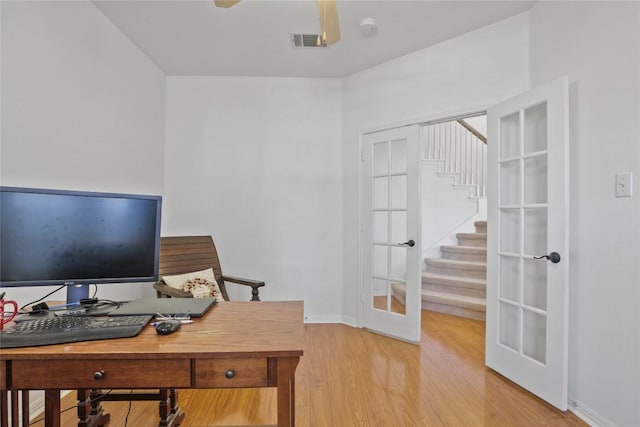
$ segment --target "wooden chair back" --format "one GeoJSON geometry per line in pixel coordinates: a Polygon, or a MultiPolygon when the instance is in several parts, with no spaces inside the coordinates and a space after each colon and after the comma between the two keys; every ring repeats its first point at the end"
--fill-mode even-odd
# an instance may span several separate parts
{"type": "MultiPolygon", "coordinates": [[[[223,277],[218,254],[215,245],[211,236],[178,236],[174,237],[161,237],[160,251],[159,272],[160,279],[165,275],[169,275],[182,274],[212,268],[217,282],[225,300],[229,300],[223,277]]],[[[186,292],[184,296],[190,296],[186,292]]]]}

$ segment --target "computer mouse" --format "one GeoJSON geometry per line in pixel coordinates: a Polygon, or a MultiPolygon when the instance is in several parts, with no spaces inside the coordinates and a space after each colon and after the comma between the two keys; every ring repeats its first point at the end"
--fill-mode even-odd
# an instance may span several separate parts
{"type": "Polygon", "coordinates": [[[178,320],[164,320],[156,325],[156,330],[157,334],[162,335],[167,335],[172,333],[178,330],[181,326],[181,322],[178,320]]]}

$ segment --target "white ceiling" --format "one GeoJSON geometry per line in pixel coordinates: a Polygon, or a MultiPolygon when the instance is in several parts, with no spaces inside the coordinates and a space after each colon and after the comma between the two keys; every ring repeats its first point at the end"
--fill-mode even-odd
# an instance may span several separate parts
{"type": "Polygon", "coordinates": [[[92,0],[99,10],[168,75],[231,75],[254,76],[342,77],[479,28],[528,10],[536,1],[464,1],[338,0],[337,5],[340,22],[341,41],[327,48],[291,48],[290,33],[319,33],[319,19],[315,0],[244,0],[228,9],[214,7],[213,0],[92,0]],[[376,18],[378,30],[374,36],[365,36],[360,33],[360,21],[368,17],[376,18]]]}

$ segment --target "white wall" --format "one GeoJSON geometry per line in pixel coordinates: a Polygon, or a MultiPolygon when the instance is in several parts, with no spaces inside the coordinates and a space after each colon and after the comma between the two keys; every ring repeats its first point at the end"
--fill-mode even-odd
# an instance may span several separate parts
{"type": "MultiPolygon", "coordinates": [[[[64,2],[1,2],[1,104],[0,183],[7,185],[150,193],[165,193],[164,234],[211,233],[216,239],[226,273],[267,280],[263,299],[304,299],[310,319],[358,323],[358,275],[359,133],[365,129],[381,128],[391,123],[440,118],[485,107],[564,73],[571,80],[571,233],[570,394],[580,409],[604,425],[640,426],[640,265],[640,182],[640,5],[636,2],[541,2],[528,14],[518,16],[346,78],[342,90],[340,80],[260,78],[169,78],[167,83],[166,156],[162,146],[165,129],[165,79],[161,72],[87,1],[64,2]],[[633,171],[635,196],[627,199],[613,198],[613,178],[616,171],[633,171]]],[[[19,292],[11,290],[9,296],[23,302],[45,292],[41,289],[19,292]]],[[[142,291],[125,286],[117,291],[122,298],[142,291]]],[[[110,297],[102,286],[100,296],[110,297]]]]}
{"type": "Polygon", "coordinates": [[[570,82],[571,219],[569,396],[577,402],[578,408],[603,425],[614,425],[623,427],[640,425],[640,261],[640,121],[640,2],[541,2],[531,10],[531,77],[533,86],[561,75],[568,75],[570,82]],[[614,198],[614,175],[620,171],[631,171],[634,175],[634,195],[630,198],[614,198]]]}
{"type": "MultiPolygon", "coordinates": [[[[422,257],[438,258],[442,256],[440,246],[444,244],[454,245],[458,243],[455,237],[455,232],[462,232],[459,229],[478,214],[478,201],[469,199],[469,191],[465,189],[457,189],[453,187],[455,181],[454,177],[437,175],[439,167],[437,163],[427,162],[422,164],[421,170],[422,222],[422,257]]],[[[476,232],[472,225],[465,229],[464,232],[476,232]]],[[[486,221],[486,214],[482,219],[486,221]]]]}
{"type": "MultiPolygon", "coordinates": [[[[0,181],[2,185],[138,193],[161,194],[163,182],[164,102],[164,74],[108,21],[91,3],[82,1],[60,2],[2,2],[1,18],[1,82],[2,92],[0,156],[0,181]]],[[[150,290],[151,284],[100,285],[98,297],[127,299],[140,296],[144,289],[150,290]]],[[[17,300],[22,304],[45,295],[50,288],[28,288],[24,289],[8,289],[8,297],[17,300]]]]}
{"type": "MultiPolygon", "coordinates": [[[[311,321],[339,321],[341,310],[341,161],[340,157],[341,101],[341,82],[337,79],[222,77],[168,77],[167,84],[165,210],[165,234],[211,234],[216,244],[225,274],[263,280],[268,284],[260,292],[262,300],[305,300],[305,315],[311,321]]],[[[248,299],[247,290],[236,292],[237,286],[228,285],[231,299],[248,299]]]]}
{"type": "Polygon", "coordinates": [[[418,121],[448,117],[452,115],[477,111],[527,89],[529,83],[528,66],[528,15],[524,14],[500,22],[348,77],[344,80],[343,103],[344,108],[343,143],[343,246],[344,250],[343,299],[343,321],[357,325],[359,308],[358,246],[359,238],[359,196],[360,132],[399,122],[418,121]]]}

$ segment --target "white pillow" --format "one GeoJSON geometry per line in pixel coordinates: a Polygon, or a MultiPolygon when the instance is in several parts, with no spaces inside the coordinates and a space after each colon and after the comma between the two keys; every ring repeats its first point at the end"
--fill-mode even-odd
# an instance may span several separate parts
{"type": "Polygon", "coordinates": [[[209,269],[177,275],[166,276],[162,276],[162,280],[170,287],[187,291],[191,293],[196,298],[213,297],[218,299],[219,302],[224,300],[212,268],[209,269]]]}
{"type": "Polygon", "coordinates": [[[169,286],[177,289],[181,289],[183,285],[186,281],[198,278],[204,279],[212,282],[216,282],[213,270],[212,268],[203,270],[187,273],[176,275],[166,276],[162,276],[162,280],[169,286]]]}

